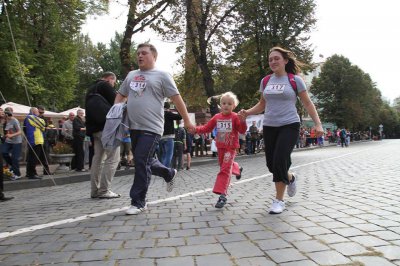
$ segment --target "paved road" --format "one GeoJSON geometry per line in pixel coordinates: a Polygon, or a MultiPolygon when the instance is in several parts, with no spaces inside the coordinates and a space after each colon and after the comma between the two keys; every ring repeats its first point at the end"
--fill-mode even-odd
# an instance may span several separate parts
{"type": "Polygon", "coordinates": [[[208,265],[400,265],[400,140],[386,140],[381,142],[369,142],[353,145],[348,148],[330,147],[293,153],[293,169],[299,176],[299,193],[293,198],[287,199],[287,210],[280,215],[269,215],[268,211],[274,190],[262,156],[245,156],[238,158],[244,169],[243,180],[233,182],[225,209],[217,211],[214,207],[217,197],[210,192],[218,168],[217,163],[193,167],[190,171],[179,172],[179,181],[175,190],[171,194],[165,191],[166,185],[158,178],[154,178],[149,194],[149,211],[137,216],[125,216],[123,210],[129,203],[128,193],[133,176],[124,176],[115,178],[112,189],[123,194],[123,198],[111,200],[94,200],[89,198],[89,182],[9,192],[7,195],[16,196],[16,200],[1,203],[0,234],[0,265],[185,265],[208,265]]]}

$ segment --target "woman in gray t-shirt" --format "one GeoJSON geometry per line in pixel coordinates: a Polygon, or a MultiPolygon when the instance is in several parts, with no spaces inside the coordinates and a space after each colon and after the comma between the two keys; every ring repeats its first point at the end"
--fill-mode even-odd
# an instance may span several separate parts
{"type": "Polygon", "coordinates": [[[270,214],[276,214],[281,213],[285,208],[284,193],[288,185],[288,196],[294,196],[296,192],[296,177],[289,170],[291,163],[291,154],[299,136],[300,121],[295,104],[298,96],[303,105],[313,120],[315,124],[317,138],[323,134],[323,129],[317,112],[314,105],[311,101],[306,89],[304,81],[296,74],[300,73],[299,63],[295,58],[293,53],[279,47],[274,47],[270,50],[269,57],[269,66],[272,72],[265,81],[261,81],[260,87],[261,97],[258,103],[248,110],[241,110],[238,114],[244,117],[257,114],[264,112],[263,132],[267,165],[268,169],[273,175],[273,180],[276,190],[276,196],[270,209],[270,214]]]}

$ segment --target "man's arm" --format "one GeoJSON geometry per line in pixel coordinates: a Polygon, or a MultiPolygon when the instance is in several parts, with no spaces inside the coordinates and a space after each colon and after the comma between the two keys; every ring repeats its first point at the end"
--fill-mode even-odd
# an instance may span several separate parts
{"type": "Polygon", "coordinates": [[[124,96],[118,92],[115,98],[114,104],[121,103],[123,103],[127,101],[127,98],[128,97],[124,96]]]}
{"type": "Polygon", "coordinates": [[[178,94],[171,97],[170,98],[174,104],[179,113],[182,117],[183,118],[185,127],[191,130],[194,130],[195,128],[192,124],[189,117],[185,104],[182,99],[181,95],[178,94]]]}

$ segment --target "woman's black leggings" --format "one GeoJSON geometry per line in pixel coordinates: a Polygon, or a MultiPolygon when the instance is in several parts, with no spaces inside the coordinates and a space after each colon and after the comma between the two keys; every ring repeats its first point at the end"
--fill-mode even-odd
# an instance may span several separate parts
{"type": "Polygon", "coordinates": [[[287,185],[289,183],[288,176],[288,171],[291,165],[291,154],[299,136],[300,123],[294,123],[278,127],[263,126],[263,133],[265,148],[266,163],[269,170],[273,175],[273,182],[283,182],[287,185]]]}

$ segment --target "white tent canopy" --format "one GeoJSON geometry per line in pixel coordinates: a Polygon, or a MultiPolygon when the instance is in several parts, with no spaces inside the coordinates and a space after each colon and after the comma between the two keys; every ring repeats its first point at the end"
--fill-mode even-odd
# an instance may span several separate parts
{"type": "Polygon", "coordinates": [[[75,107],[64,111],[59,113],[59,114],[64,116],[68,116],[70,112],[74,113],[76,115],[78,110],[82,110],[84,113],[84,117],[85,115],[85,109],[78,106],[79,107],[75,107]]]}
{"type": "MultiPolygon", "coordinates": [[[[1,106],[1,107],[3,110],[8,107],[11,107],[13,110],[13,116],[25,116],[29,114],[30,110],[31,107],[24,105],[12,102],[9,102],[2,105],[1,106]]],[[[47,117],[60,117],[63,116],[58,113],[53,112],[49,111],[45,111],[44,116],[47,117]]]]}

